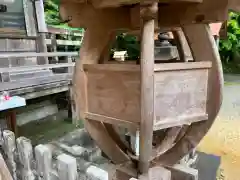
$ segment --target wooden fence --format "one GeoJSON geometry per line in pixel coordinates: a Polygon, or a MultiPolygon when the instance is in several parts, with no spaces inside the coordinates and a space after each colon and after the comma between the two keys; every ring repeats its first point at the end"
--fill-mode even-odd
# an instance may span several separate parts
{"type": "Polygon", "coordinates": [[[32,180],[36,179],[43,180],[83,180],[96,179],[96,177],[100,172],[101,176],[97,178],[100,180],[108,180],[108,173],[94,166],[91,166],[86,170],[87,174],[86,178],[78,178],[78,168],[76,158],[73,157],[66,154],[60,154],[55,157],[53,157],[50,149],[45,145],[37,145],[34,149],[30,140],[24,137],[20,137],[16,139],[14,133],[8,130],[2,131],[1,138],[0,171],[0,180],[32,180]],[[9,170],[10,173],[8,173],[8,168],[9,170]],[[6,168],[5,161],[7,165],[6,168]]]}
{"type": "Polygon", "coordinates": [[[19,34],[13,34],[7,38],[4,36],[0,35],[0,91],[7,91],[12,95],[19,95],[23,96],[27,99],[31,99],[34,98],[66,91],[68,91],[74,64],[74,63],[78,57],[78,53],[82,40],[84,34],[80,31],[74,31],[50,27],[48,27],[48,33],[41,33],[37,38],[24,36],[19,34]]]}

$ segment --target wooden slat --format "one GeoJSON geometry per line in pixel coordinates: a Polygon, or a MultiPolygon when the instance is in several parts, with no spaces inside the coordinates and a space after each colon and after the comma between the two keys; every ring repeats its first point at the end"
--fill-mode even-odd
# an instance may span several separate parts
{"type": "Polygon", "coordinates": [[[140,72],[140,66],[135,64],[84,64],[83,67],[85,71],[112,71],[117,72],[115,71],[131,72],[140,72]]]}
{"type": "Polygon", "coordinates": [[[160,121],[156,124],[154,125],[153,129],[154,131],[163,129],[167,129],[167,128],[179,126],[184,125],[191,125],[193,123],[201,121],[206,121],[208,119],[208,115],[204,115],[200,114],[201,115],[196,115],[183,117],[179,117],[176,119],[168,119],[164,121],[160,121]]]}
{"type": "Polygon", "coordinates": [[[107,123],[116,125],[126,127],[135,128],[133,129],[138,129],[138,128],[140,124],[136,122],[127,121],[115,118],[109,117],[102,115],[91,113],[85,113],[86,115],[86,119],[89,119],[98,121],[107,123]]]}
{"type": "Polygon", "coordinates": [[[27,35],[32,37],[36,37],[37,36],[37,32],[35,18],[34,20],[35,14],[33,4],[31,0],[23,0],[23,5],[25,20],[27,35]]]}
{"type": "Polygon", "coordinates": [[[4,53],[0,54],[0,59],[5,58],[24,57],[50,57],[59,56],[57,57],[62,56],[78,56],[78,52],[45,52],[41,53],[29,52],[24,53],[26,52],[22,53],[4,53]]]}
{"type": "Polygon", "coordinates": [[[1,83],[0,87],[0,91],[7,91],[13,89],[24,88],[24,87],[40,85],[46,84],[59,81],[69,80],[73,77],[71,76],[73,75],[65,73],[67,74],[58,74],[51,76],[45,77],[33,78],[20,81],[7,82],[1,83]]]}
{"type": "Polygon", "coordinates": [[[211,68],[212,64],[210,61],[207,61],[203,62],[195,62],[179,63],[169,63],[159,64],[155,64],[154,69],[155,73],[157,71],[170,71],[183,70],[200,69],[204,69],[209,68],[207,69],[211,68]]]}
{"type": "Polygon", "coordinates": [[[1,35],[4,34],[16,33],[20,35],[22,34],[23,35],[27,34],[26,33],[26,31],[18,29],[10,28],[0,28],[0,33],[1,35]]]}
{"type": "Polygon", "coordinates": [[[123,65],[114,65],[108,69],[106,64],[102,65],[89,65],[89,67],[99,67],[103,66],[104,68],[100,70],[94,68],[90,68],[86,70],[87,86],[87,95],[88,99],[87,100],[88,112],[102,115],[127,121],[139,123],[140,121],[140,71],[130,71],[139,65],[133,65],[131,70],[131,65],[126,69],[127,66],[123,65]],[[113,103],[117,101],[119,103],[113,103]],[[120,68],[123,67],[123,69],[120,68]]]}
{"type": "MultiPolygon", "coordinates": [[[[66,85],[60,85],[50,88],[49,89],[50,85],[49,87],[47,86],[52,84],[45,85],[45,84],[41,86],[42,87],[38,89],[36,88],[35,87],[35,91],[31,93],[26,93],[21,95],[21,97],[25,98],[26,100],[31,99],[32,99],[45,96],[53,94],[62,93],[60,92],[65,92],[69,91],[69,87],[67,83],[64,84],[66,85]]],[[[26,88],[22,88],[23,94],[25,89],[26,88]]]]}
{"type": "Polygon", "coordinates": [[[48,31],[49,33],[58,34],[72,35],[75,36],[83,36],[84,34],[85,33],[75,30],[69,30],[60,28],[56,28],[54,27],[48,26],[48,31]]]}
{"type": "Polygon", "coordinates": [[[93,5],[97,8],[115,7],[116,7],[124,5],[128,5],[135,4],[142,2],[140,3],[145,3],[147,4],[155,2],[164,3],[200,3],[204,0],[146,0],[142,1],[138,0],[93,0],[93,5]]]}
{"type": "MultiPolygon", "coordinates": [[[[67,40],[56,40],[56,44],[59,45],[74,46],[80,46],[81,45],[81,41],[77,41],[67,40]]],[[[52,41],[51,39],[46,39],[45,41],[47,45],[51,45],[52,44],[51,40],[52,41]]]]}
{"type": "Polygon", "coordinates": [[[8,68],[0,68],[0,73],[11,72],[25,71],[30,70],[34,70],[49,69],[57,68],[68,67],[74,67],[75,65],[75,63],[61,63],[57,64],[47,64],[43,65],[27,66],[14,67],[8,68]]]}
{"type": "Polygon", "coordinates": [[[36,15],[38,28],[38,32],[42,33],[46,33],[48,31],[47,28],[45,20],[44,9],[43,0],[37,0],[39,1],[35,1],[35,5],[36,15]]]}
{"type": "Polygon", "coordinates": [[[40,97],[44,96],[58,93],[63,92],[65,92],[69,90],[69,81],[58,81],[60,82],[55,82],[42,85],[24,87],[22,88],[10,90],[7,92],[9,92],[11,96],[16,95],[20,95],[27,100],[27,99],[31,99],[40,97]]]}

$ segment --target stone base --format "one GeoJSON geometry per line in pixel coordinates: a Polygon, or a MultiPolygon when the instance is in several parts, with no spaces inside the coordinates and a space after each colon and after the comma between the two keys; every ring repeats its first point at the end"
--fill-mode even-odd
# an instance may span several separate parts
{"type": "Polygon", "coordinates": [[[121,168],[117,168],[115,175],[112,179],[108,179],[111,180],[198,180],[198,170],[180,165],[176,165],[172,167],[165,167],[157,166],[149,169],[149,171],[147,174],[137,175],[135,171],[130,169],[132,168],[127,164],[126,165],[124,168],[123,164],[121,168]]]}

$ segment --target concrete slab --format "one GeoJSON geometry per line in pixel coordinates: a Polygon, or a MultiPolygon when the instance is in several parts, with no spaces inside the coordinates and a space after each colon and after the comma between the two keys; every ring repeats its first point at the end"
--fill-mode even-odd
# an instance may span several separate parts
{"type": "Polygon", "coordinates": [[[197,169],[198,169],[199,175],[199,180],[216,180],[217,172],[220,166],[221,160],[222,159],[218,156],[213,155],[204,153],[202,152],[197,152],[198,156],[198,159],[194,167],[197,169]]]}

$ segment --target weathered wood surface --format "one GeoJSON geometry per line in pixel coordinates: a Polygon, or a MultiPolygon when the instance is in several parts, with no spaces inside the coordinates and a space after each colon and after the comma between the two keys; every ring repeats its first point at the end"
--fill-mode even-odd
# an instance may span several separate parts
{"type": "Polygon", "coordinates": [[[75,75],[73,79],[73,95],[77,109],[82,109],[82,111],[79,111],[79,120],[81,116],[82,117],[86,129],[94,140],[95,140],[97,144],[112,161],[117,164],[129,161],[130,159],[124,151],[116,145],[114,140],[113,140],[102,122],[94,121],[90,119],[86,119],[85,113],[88,112],[87,91],[87,80],[86,75],[83,69],[83,64],[97,64],[103,50],[108,41],[109,30],[106,25],[106,27],[97,28],[99,27],[88,28],[85,33],[82,46],[80,52],[81,55],[79,61],[76,61],[76,64],[74,73],[75,75]]]}
{"type": "MultiPolygon", "coordinates": [[[[140,9],[140,13],[142,19],[141,19],[143,23],[141,27],[141,46],[140,65],[141,69],[140,76],[141,74],[140,83],[140,128],[139,157],[139,169],[140,173],[147,173],[150,165],[149,159],[151,158],[153,134],[154,114],[154,100],[155,96],[154,87],[154,58],[155,60],[154,53],[154,39],[155,17],[158,10],[158,3],[154,2],[140,9]],[[143,16],[141,13],[143,11],[150,12],[151,16],[144,14],[143,16]]],[[[140,2],[143,3],[145,2],[140,2]]]]}
{"type": "Polygon", "coordinates": [[[5,58],[12,58],[16,57],[20,58],[21,57],[39,57],[43,56],[47,57],[62,56],[78,56],[78,52],[45,52],[41,53],[40,51],[40,53],[34,52],[26,52],[22,53],[1,53],[0,55],[0,59],[5,58]]]}
{"type": "Polygon", "coordinates": [[[207,102],[208,78],[208,70],[211,66],[211,63],[206,63],[204,68],[204,64],[198,63],[192,63],[186,65],[186,69],[180,66],[185,64],[174,64],[175,68],[173,66],[173,70],[168,69],[161,64],[158,65],[159,70],[155,72],[155,118],[154,129],[164,129],[170,127],[175,123],[175,126],[184,124],[189,123],[189,119],[186,123],[185,120],[192,116],[192,121],[197,121],[206,120],[207,118],[206,106],[207,102]],[[194,70],[194,65],[198,65],[200,66],[194,70]]]}
{"type": "MultiPolygon", "coordinates": [[[[88,81],[88,112],[105,116],[113,118],[121,119],[126,121],[135,122],[139,122],[140,116],[139,112],[140,108],[140,93],[139,89],[140,87],[140,83],[139,79],[140,74],[133,71],[123,71],[115,72],[117,71],[112,71],[106,67],[106,69],[102,71],[97,69],[96,70],[92,68],[86,69],[86,74],[88,81]]],[[[103,67],[102,65],[98,65],[99,69],[103,67]]]]}
{"type": "MultiPolygon", "coordinates": [[[[136,5],[108,8],[102,9],[104,1],[95,1],[82,3],[78,1],[72,1],[62,0],[60,6],[60,12],[63,20],[69,20],[69,25],[75,27],[83,27],[87,29],[80,53],[81,54],[80,61],[76,63],[74,78],[75,102],[76,106],[79,110],[79,116],[83,118],[87,130],[100,147],[116,163],[129,161],[131,158],[116,142],[106,130],[101,121],[122,121],[131,120],[120,117],[116,117],[114,113],[116,112],[124,117],[124,113],[120,114],[117,108],[110,110],[117,102],[122,102],[124,98],[128,96],[121,91],[116,91],[110,84],[117,86],[123,84],[120,78],[113,82],[113,77],[123,73],[123,66],[112,70],[113,65],[104,70],[105,66],[100,66],[94,70],[97,75],[91,77],[94,68],[85,69],[83,64],[98,64],[105,47],[108,41],[108,36],[114,31],[118,29],[123,29],[127,31],[142,29],[142,47],[141,62],[141,73],[135,68],[131,73],[139,74],[139,83],[141,88],[138,87],[138,91],[142,96],[139,97],[140,103],[134,105],[139,105],[139,111],[136,115],[141,113],[138,123],[140,122],[140,157],[137,161],[140,172],[147,172],[149,163],[153,166],[157,165],[174,164],[199,143],[200,139],[205,135],[217,115],[221,102],[222,80],[222,72],[219,58],[213,39],[210,38],[210,34],[206,28],[208,23],[226,20],[229,8],[239,5],[235,0],[224,0],[220,2],[216,0],[197,2],[199,3],[182,3],[162,4],[155,1],[157,5],[148,9],[144,9],[153,1],[143,2],[135,1],[136,5]],[[175,69],[179,73],[176,74],[170,64],[164,65],[162,70],[154,67],[153,46],[154,32],[158,27],[170,28],[182,25],[195,61],[208,61],[212,62],[212,66],[203,67],[200,63],[193,63],[200,66],[195,68],[190,64],[181,65],[175,69]],[[152,143],[153,125],[154,119],[156,124],[162,124],[154,130],[178,126],[174,132],[174,128],[164,132],[167,137],[164,139],[163,144],[167,145],[166,149],[161,149],[161,155],[152,156],[152,143]],[[179,103],[174,106],[172,111],[168,101],[169,95],[175,89],[177,94],[185,101],[183,106],[179,103]],[[161,91],[165,93],[160,101],[155,100],[160,109],[162,101],[167,103],[160,114],[154,113],[154,102],[155,94],[161,91]],[[170,86],[165,87],[160,83],[164,82],[163,78],[171,80],[173,87],[176,83],[181,88],[170,88],[170,86]],[[101,102],[95,108],[91,100],[93,93],[96,98],[101,99],[101,102]],[[115,100],[107,101],[113,89],[116,97],[111,97],[115,100]],[[196,31],[204,31],[194,39],[196,31]],[[184,68],[185,65],[190,65],[191,72],[184,68]],[[154,86],[154,77],[158,83],[157,89],[154,86]],[[163,119],[155,118],[157,116],[161,117],[164,113],[163,119]],[[121,154],[122,158],[116,157],[116,154],[121,154]],[[100,85],[95,79],[102,80],[100,85]],[[114,146],[115,154],[110,151],[114,146]],[[205,24],[198,28],[199,23],[205,24]],[[187,109],[191,114],[186,115],[187,109]],[[102,103],[104,96],[106,103],[102,103]],[[147,51],[152,53],[147,56],[147,51]],[[196,95],[196,99],[190,97],[196,95]],[[196,128],[202,126],[202,130],[196,128]],[[210,74],[207,70],[211,68],[210,74]],[[103,104],[105,109],[101,110],[103,104]],[[111,82],[108,85],[105,81],[111,82]],[[183,97],[189,98],[186,101],[183,97]],[[95,20],[90,22],[90,18],[95,20]],[[108,74],[107,79],[104,74],[108,74]],[[104,91],[106,85],[107,92],[104,91]],[[142,20],[143,16],[147,19],[142,20]],[[184,94],[185,90],[189,91],[184,94]],[[99,90],[102,94],[98,94],[99,90]]],[[[121,1],[123,4],[128,1],[121,1]]]]}
{"type": "Polygon", "coordinates": [[[26,71],[30,69],[30,70],[34,71],[38,70],[51,69],[55,68],[68,67],[74,67],[75,65],[75,63],[60,63],[56,64],[48,64],[42,65],[26,66],[17,67],[5,68],[0,68],[0,73],[9,72],[9,73],[12,72],[26,71]]]}
{"type": "MultiPolygon", "coordinates": [[[[155,102],[154,129],[156,130],[185,124],[189,124],[207,119],[206,102],[208,79],[208,71],[211,66],[211,62],[195,62],[184,64],[180,63],[166,64],[156,64],[154,67],[155,74],[154,91],[155,102]]],[[[85,115],[90,119],[106,122],[108,123],[136,127],[138,127],[140,122],[140,69],[139,65],[104,64],[102,65],[84,65],[87,81],[88,79],[87,94],[87,105],[88,109],[85,115]]]]}
{"type": "Polygon", "coordinates": [[[27,87],[34,86],[42,85],[51,83],[56,82],[62,81],[69,80],[72,78],[72,74],[69,74],[65,73],[63,74],[58,74],[50,76],[37,77],[34,79],[28,79],[27,81],[23,79],[23,80],[20,81],[6,82],[1,83],[0,90],[1,91],[5,91],[12,90],[14,89],[27,87]]]}
{"type": "MultiPolygon", "coordinates": [[[[83,3],[75,1],[65,1],[67,0],[61,2],[60,7],[60,12],[63,19],[68,20],[70,16],[69,25],[76,27],[88,27],[93,26],[94,23],[87,20],[90,18],[95,19],[99,24],[101,26],[108,26],[114,30],[116,29],[139,30],[141,25],[140,14],[140,0],[127,1],[131,4],[128,6],[123,6],[124,2],[119,4],[115,1],[104,0],[101,2],[108,1],[114,4],[116,3],[122,6],[114,6],[111,8],[105,8],[104,11],[102,10],[103,6],[98,7],[94,2],[83,3]],[[107,25],[105,19],[108,19],[108,24],[107,25]],[[116,21],[117,18],[120,21],[116,21]]],[[[193,23],[204,23],[223,22],[228,19],[228,10],[233,9],[231,10],[240,11],[240,2],[236,0],[223,0],[220,2],[217,0],[205,0],[192,3],[193,2],[182,0],[181,1],[175,0],[165,0],[159,3],[159,8],[162,10],[158,12],[157,22],[158,20],[158,26],[162,28],[172,27],[176,27],[193,23]],[[170,3],[172,2],[178,2],[176,3],[170,3]]]]}
{"type": "Polygon", "coordinates": [[[189,126],[187,130],[183,130],[179,133],[182,137],[178,142],[174,147],[159,157],[154,159],[153,165],[160,164],[174,164],[196,146],[205,135],[210,128],[216,117],[220,109],[222,102],[223,79],[223,75],[220,57],[218,51],[217,47],[209,29],[208,25],[202,24],[197,24],[193,25],[184,26],[183,28],[192,51],[194,59],[198,62],[205,61],[212,61],[212,66],[211,71],[209,79],[207,99],[207,109],[208,119],[199,123],[194,123],[189,126]],[[195,33],[199,34],[197,37],[195,33]],[[181,135],[183,132],[184,136],[181,135]],[[205,50],[208,49],[208,51],[205,50]]]}
{"type": "MultiPolygon", "coordinates": [[[[141,2],[140,0],[117,0],[113,1],[109,0],[93,0],[92,3],[95,6],[93,7],[99,8],[114,7],[118,7],[123,5],[127,5],[136,4],[141,2]]],[[[144,2],[147,3],[157,2],[164,3],[178,3],[182,2],[186,3],[200,3],[204,0],[156,0],[145,0],[147,1],[143,1],[144,4],[144,2]]],[[[78,1],[72,0],[70,2],[84,3],[86,1],[82,0],[78,1]]]]}
{"type": "Polygon", "coordinates": [[[40,97],[51,94],[53,94],[66,91],[69,89],[69,80],[63,80],[65,81],[61,81],[44,84],[44,86],[40,85],[33,86],[20,88],[16,89],[8,90],[8,91],[12,96],[15,95],[20,95],[26,99],[30,99],[40,97]]]}

